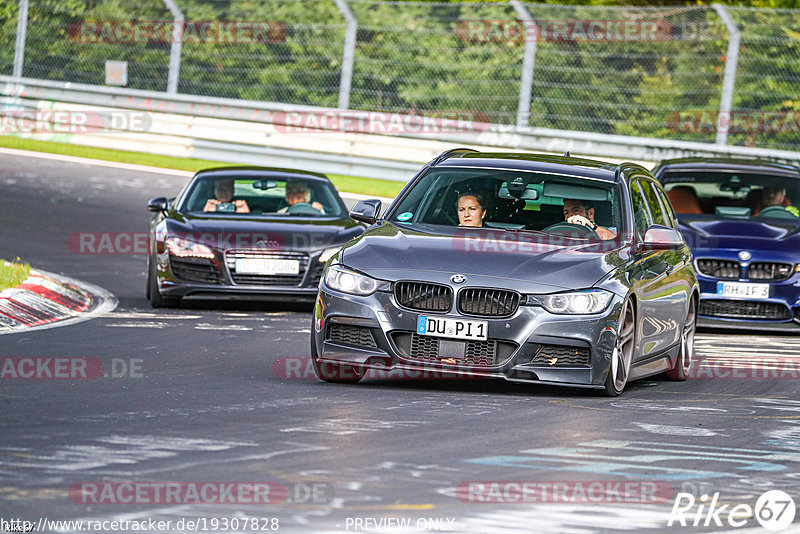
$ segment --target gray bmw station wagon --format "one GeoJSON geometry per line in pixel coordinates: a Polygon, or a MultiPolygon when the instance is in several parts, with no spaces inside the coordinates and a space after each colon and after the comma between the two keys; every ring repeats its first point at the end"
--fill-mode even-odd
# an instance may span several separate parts
{"type": "Polygon", "coordinates": [[[645,168],[631,163],[613,164],[570,157],[507,153],[481,153],[466,148],[447,151],[423,167],[381,217],[379,200],[360,201],[349,215],[370,225],[364,234],[350,241],[328,261],[320,283],[312,329],[311,352],[316,376],[328,382],[359,382],[368,369],[421,371],[444,375],[499,378],[512,381],[594,388],[616,397],[631,380],[662,373],[675,380],[686,380],[690,370],[697,313],[698,285],[689,250],[677,228],[676,216],[662,188],[645,168]]]}

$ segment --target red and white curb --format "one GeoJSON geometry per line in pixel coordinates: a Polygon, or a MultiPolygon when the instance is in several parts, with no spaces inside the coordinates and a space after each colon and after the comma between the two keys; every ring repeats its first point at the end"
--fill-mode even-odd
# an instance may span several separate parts
{"type": "Polygon", "coordinates": [[[54,274],[32,269],[28,278],[20,285],[0,292],[0,334],[24,331],[74,324],[111,311],[117,306],[117,299],[108,291],[95,285],[54,274]]]}

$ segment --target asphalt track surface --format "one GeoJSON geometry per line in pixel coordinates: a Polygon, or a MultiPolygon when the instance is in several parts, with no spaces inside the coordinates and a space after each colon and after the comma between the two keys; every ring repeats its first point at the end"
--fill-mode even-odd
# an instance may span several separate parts
{"type": "MultiPolygon", "coordinates": [[[[696,361],[716,362],[706,376],[679,383],[652,379],[631,384],[619,399],[604,398],[587,391],[470,380],[371,379],[354,386],[324,384],[308,375],[309,306],[193,304],[178,310],[152,310],[144,297],[145,255],[124,254],[76,254],[66,243],[75,232],[147,232],[147,199],[179,192],[185,178],[27,157],[0,155],[0,258],[21,257],[40,268],[97,284],[118,296],[119,308],[104,316],[71,326],[0,336],[0,357],[75,358],[100,359],[105,376],[87,380],[0,379],[0,520],[90,520],[173,521],[159,532],[209,531],[254,532],[276,525],[284,532],[624,532],[721,530],[702,513],[697,527],[691,527],[702,496],[719,492],[718,505],[755,504],[765,490],[780,489],[800,503],[800,408],[797,367],[800,337],[776,334],[703,332],[697,338],[696,361]],[[169,482],[270,483],[273,498],[286,488],[286,500],[248,504],[247,495],[217,502],[193,501],[187,492],[169,499],[137,497],[127,503],[118,483],[145,485],[169,482]],[[667,526],[676,494],[683,491],[696,494],[697,504],[686,512],[687,527],[667,526]],[[69,491],[83,483],[111,491],[97,503],[69,491]],[[520,504],[514,482],[539,483],[520,504]],[[546,491],[555,483],[568,483],[568,503],[546,491]],[[580,496],[591,482],[600,482],[608,493],[580,496]],[[771,365],[782,370],[783,377],[752,371],[771,365]],[[630,483],[630,494],[614,494],[614,483],[630,483]],[[655,499],[637,492],[636,485],[657,490],[655,499]],[[205,521],[189,529],[185,520],[205,521]]],[[[51,526],[46,532],[87,532],[86,527],[51,526]]],[[[752,516],[739,531],[762,528],[752,516]]],[[[727,522],[726,511],[720,517],[726,530],[734,530],[727,522]]]]}

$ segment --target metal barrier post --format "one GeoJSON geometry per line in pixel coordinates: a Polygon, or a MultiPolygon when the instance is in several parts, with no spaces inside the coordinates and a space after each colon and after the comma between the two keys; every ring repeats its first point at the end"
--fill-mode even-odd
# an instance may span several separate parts
{"type": "Polygon", "coordinates": [[[176,94],[178,85],[183,37],[184,15],[173,0],[163,0],[164,4],[169,10],[173,16],[174,20],[170,53],[168,78],[167,89],[167,93],[176,94]]]}
{"type": "Polygon", "coordinates": [[[345,37],[341,75],[338,105],[338,109],[348,109],[350,97],[352,81],[354,59],[357,31],[357,21],[345,0],[334,0],[337,7],[347,22],[347,27],[345,37]]]}
{"type": "Polygon", "coordinates": [[[535,23],[531,15],[522,3],[518,0],[510,0],[510,3],[515,10],[517,15],[523,22],[525,29],[525,44],[520,86],[520,91],[517,118],[517,127],[528,127],[531,99],[534,65],[538,35],[535,23]]]}
{"type": "Polygon", "coordinates": [[[726,6],[716,3],[712,5],[720,18],[724,23],[729,34],[729,38],[720,104],[716,140],[717,145],[726,145],[731,119],[732,100],[734,91],[741,35],[739,30],[729,13],[726,6]]]}
{"type": "Polygon", "coordinates": [[[23,74],[23,70],[25,47],[28,12],[29,0],[20,0],[18,19],[16,34],[16,40],[13,67],[13,78],[22,78],[23,74]]]}

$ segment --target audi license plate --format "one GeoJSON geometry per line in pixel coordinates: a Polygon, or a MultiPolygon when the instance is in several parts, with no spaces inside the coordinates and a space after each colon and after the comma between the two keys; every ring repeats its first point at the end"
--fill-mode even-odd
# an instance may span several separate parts
{"type": "Polygon", "coordinates": [[[769,298],[769,284],[746,283],[732,282],[717,282],[717,294],[721,296],[732,297],[744,297],[758,299],[764,299],[769,298]]]}
{"type": "Polygon", "coordinates": [[[299,260],[251,258],[238,258],[235,265],[236,273],[241,274],[276,275],[295,275],[299,274],[299,260]]]}
{"type": "Polygon", "coordinates": [[[418,318],[417,333],[421,335],[433,336],[469,340],[487,340],[488,322],[484,321],[467,320],[444,317],[433,317],[421,315],[418,318]]]}

